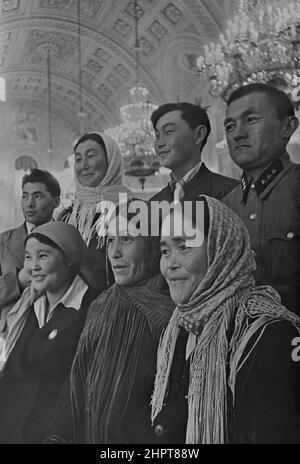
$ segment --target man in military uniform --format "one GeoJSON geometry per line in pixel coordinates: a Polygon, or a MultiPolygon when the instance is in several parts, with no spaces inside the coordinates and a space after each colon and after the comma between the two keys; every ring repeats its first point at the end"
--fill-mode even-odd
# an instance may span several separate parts
{"type": "Polygon", "coordinates": [[[295,115],[293,104],[284,92],[265,84],[254,83],[239,88],[231,94],[228,101],[225,122],[226,136],[231,158],[243,171],[241,183],[222,200],[242,218],[248,229],[257,265],[256,277],[257,285],[270,284],[280,293],[283,305],[300,315],[299,297],[300,290],[300,165],[292,163],[286,149],[287,143],[298,126],[299,122],[295,115]]]}

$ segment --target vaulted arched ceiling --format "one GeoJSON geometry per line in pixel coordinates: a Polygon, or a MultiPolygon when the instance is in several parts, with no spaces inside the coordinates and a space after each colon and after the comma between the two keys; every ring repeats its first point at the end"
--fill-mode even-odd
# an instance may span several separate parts
{"type": "MultiPolygon", "coordinates": [[[[46,140],[47,124],[48,90],[46,57],[49,44],[51,51],[51,77],[53,121],[53,136],[58,138],[64,134],[78,131],[79,92],[77,30],[77,0],[0,0],[0,74],[7,81],[7,103],[12,113],[9,127],[13,127],[17,134],[25,120],[35,126],[41,140],[46,140]]],[[[140,79],[150,92],[151,100],[156,103],[179,98],[192,99],[201,92],[201,85],[193,67],[194,59],[201,51],[202,45],[215,39],[236,7],[237,0],[138,0],[140,51],[140,79]]],[[[127,101],[129,87],[134,85],[136,78],[134,4],[133,0],[80,0],[81,20],[82,66],[81,70],[83,106],[86,113],[85,124],[87,130],[102,130],[117,124],[120,119],[119,106],[127,101]]]]}

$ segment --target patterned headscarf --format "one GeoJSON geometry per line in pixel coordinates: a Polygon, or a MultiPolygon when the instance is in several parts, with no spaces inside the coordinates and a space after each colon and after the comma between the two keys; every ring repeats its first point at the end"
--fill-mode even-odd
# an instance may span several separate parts
{"type": "Polygon", "coordinates": [[[188,397],[188,416],[186,436],[186,443],[224,443],[226,439],[227,393],[228,384],[231,389],[234,397],[235,381],[243,352],[252,335],[275,320],[287,320],[296,325],[300,325],[300,318],[280,304],[280,297],[272,287],[266,286],[255,287],[255,282],[252,274],[256,267],[247,230],[241,220],[228,208],[218,200],[205,196],[201,196],[207,203],[209,211],[209,230],[207,242],[208,269],[203,279],[186,304],[178,304],[161,339],[158,351],[157,371],[152,399],[152,422],[162,409],[167,389],[174,351],[180,326],[184,327],[189,333],[187,344],[187,355],[190,355],[190,377],[188,397]],[[234,322],[234,331],[229,345],[227,338],[228,327],[234,322]],[[230,349],[230,375],[227,381],[226,365],[230,349]]]}
{"type": "Polygon", "coordinates": [[[75,193],[75,199],[72,212],[67,220],[67,222],[75,226],[79,231],[88,245],[93,236],[98,232],[98,241],[101,246],[103,243],[102,233],[105,229],[104,224],[106,215],[105,212],[111,211],[111,204],[117,205],[119,202],[119,194],[123,193],[130,197],[131,193],[122,183],[122,174],[121,170],[122,166],[121,155],[118,145],[111,137],[95,132],[89,134],[85,134],[85,136],[91,135],[91,139],[94,140],[93,136],[96,135],[101,137],[105,145],[108,167],[106,174],[98,186],[92,187],[82,186],[75,177],[76,192],[75,193]],[[100,213],[99,220],[95,222],[96,213],[100,213]]]}

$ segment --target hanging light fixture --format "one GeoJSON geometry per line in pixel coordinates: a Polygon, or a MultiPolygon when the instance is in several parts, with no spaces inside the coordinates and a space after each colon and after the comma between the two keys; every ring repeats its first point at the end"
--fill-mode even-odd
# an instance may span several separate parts
{"type": "Polygon", "coordinates": [[[137,0],[134,1],[135,12],[135,52],[136,74],[136,85],[130,89],[129,103],[121,107],[120,111],[122,122],[118,126],[106,130],[105,133],[115,139],[119,145],[121,152],[125,159],[130,160],[128,167],[125,170],[125,175],[138,176],[143,190],[146,177],[153,174],[159,169],[160,163],[157,163],[154,148],[155,134],[150,119],[151,114],[158,107],[149,100],[149,91],[141,84],[140,75],[140,48],[138,28],[138,7],[137,0]],[[152,158],[151,166],[149,163],[152,158]]]}
{"type": "Polygon", "coordinates": [[[50,45],[46,48],[47,56],[47,71],[48,93],[48,146],[47,151],[49,155],[51,155],[53,150],[52,141],[52,102],[51,100],[52,96],[51,91],[52,93],[51,84],[51,56],[50,45]]]}
{"type": "Polygon", "coordinates": [[[210,80],[210,93],[215,97],[221,96],[226,100],[232,91],[238,87],[253,82],[259,82],[270,83],[287,91],[293,99],[294,90],[300,83],[300,0],[270,0],[266,1],[258,0],[240,0],[238,13],[232,20],[228,21],[225,33],[219,35],[219,42],[204,46],[204,53],[197,60],[197,66],[200,76],[210,80]]]}
{"type": "Polygon", "coordinates": [[[77,41],[78,63],[78,78],[79,100],[79,110],[77,114],[79,121],[79,134],[82,135],[85,131],[84,124],[84,120],[87,115],[84,109],[83,105],[82,84],[82,57],[81,34],[81,19],[80,0],[77,0],[77,41]]]}

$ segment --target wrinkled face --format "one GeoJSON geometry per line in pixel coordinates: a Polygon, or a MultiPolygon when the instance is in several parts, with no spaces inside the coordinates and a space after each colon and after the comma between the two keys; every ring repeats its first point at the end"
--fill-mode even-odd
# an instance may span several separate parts
{"type": "Polygon", "coordinates": [[[279,155],[285,147],[287,140],[283,137],[283,133],[288,117],[280,121],[276,109],[268,97],[262,93],[256,92],[240,98],[232,102],[227,109],[225,123],[224,121],[227,141],[230,153],[233,160],[241,169],[251,171],[265,166],[279,155]]]}
{"type": "Polygon", "coordinates": [[[112,267],[116,283],[128,286],[133,285],[145,279],[148,273],[147,253],[146,241],[141,236],[135,237],[128,235],[108,235],[108,257],[112,267]]]}
{"type": "Polygon", "coordinates": [[[81,143],[76,147],[74,168],[77,179],[80,184],[87,187],[94,187],[98,186],[105,176],[108,168],[107,156],[103,147],[93,140],[86,140],[85,142],[81,143]]]}
{"type": "Polygon", "coordinates": [[[24,268],[31,277],[34,287],[38,292],[42,293],[46,292],[57,295],[59,294],[63,295],[67,289],[73,277],[73,274],[65,256],[60,250],[40,242],[40,241],[33,237],[28,239],[25,250],[24,268]]]}
{"type": "Polygon", "coordinates": [[[25,220],[37,226],[45,223],[50,221],[54,210],[59,204],[59,197],[53,197],[44,184],[39,182],[33,183],[29,182],[24,185],[22,192],[22,199],[21,204],[25,220]]]}
{"type": "Polygon", "coordinates": [[[165,114],[158,120],[155,130],[156,137],[155,146],[156,152],[160,159],[163,166],[175,171],[178,166],[188,163],[191,159],[195,157],[197,153],[197,149],[195,136],[196,130],[189,127],[188,123],[181,118],[181,110],[176,110],[165,114]]]}
{"type": "MultiPolygon", "coordinates": [[[[160,269],[169,286],[171,298],[176,304],[181,303],[187,303],[195,291],[199,286],[205,275],[208,267],[207,260],[207,239],[201,240],[202,246],[194,246],[198,243],[190,240],[190,236],[187,236],[184,232],[179,236],[171,230],[166,236],[165,220],[162,227],[161,246],[161,254],[160,269]]],[[[188,225],[191,231],[192,224],[188,225]]],[[[188,221],[187,217],[184,221],[188,221]]]]}

